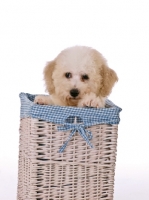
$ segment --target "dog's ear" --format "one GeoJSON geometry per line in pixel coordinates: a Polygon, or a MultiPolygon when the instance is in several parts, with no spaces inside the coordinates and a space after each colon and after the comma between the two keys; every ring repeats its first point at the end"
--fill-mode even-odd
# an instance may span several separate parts
{"type": "Polygon", "coordinates": [[[54,93],[54,89],[55,91],[54,86],[52,76],[55,66],[55,61],[50,61],[52,62],[48,62],[44,70],[44,78],[46,86],[46,89],[50,94],[54,93]]]}
{"type": "Polygon", "coordinates": [[[100,95],[104,97],[107,97],[111,92],[113,85],[114,87],[115,82],[119,81],[118,80],[117,74],[116,74],[114,70],[110,69],[106,64],[103,64],[101,68],[100,74],[102,78],[102,80],[100,90],[100,95]]]}

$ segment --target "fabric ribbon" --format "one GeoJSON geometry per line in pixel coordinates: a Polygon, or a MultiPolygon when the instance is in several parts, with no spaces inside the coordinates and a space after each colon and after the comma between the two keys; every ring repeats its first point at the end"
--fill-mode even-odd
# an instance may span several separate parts
{"type": "Polygon", "coordinates": [[[76,124],[66,123],[62,126],[57,127],[58,131],[68,131],[70,130],[71,132],[68,138],[63,145],[59,150],[59,153],[62,153],[66,147],[68,143],[72,138],[77,131],[87,143],[92,149],[93,147],[93,146],[90,142],[91,138],[92,140],[92,135],[91,131],[87,130],[86,131],[86,126],[83,124],[76,124]]]}

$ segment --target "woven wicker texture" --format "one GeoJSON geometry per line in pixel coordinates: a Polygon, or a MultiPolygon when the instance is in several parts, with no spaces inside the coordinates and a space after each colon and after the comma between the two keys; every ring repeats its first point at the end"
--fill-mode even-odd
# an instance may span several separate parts
{"type": "Polygon", "coordinates": [[[92,143],[95,148],[90,148],[80,135],[76,133],[69,143],[66,149],[63,153],[58,153],[58,151],[70,134],[70,131],[60,132],[62,131],[57,131],[57,124],[52,123],[37,119],[29,118],[22,118],[20,125],[20,136],[19,159],[18,193],[17,200],[113,200],[114,184],[114,178],[116,157],[117,133],[118,125],[94,125],[87,129],[92,132],[93,136],[92,143]]]}

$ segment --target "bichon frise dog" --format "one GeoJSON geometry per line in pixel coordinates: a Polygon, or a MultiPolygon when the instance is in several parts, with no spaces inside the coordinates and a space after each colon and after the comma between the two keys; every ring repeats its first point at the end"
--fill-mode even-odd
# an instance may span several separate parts
{"type": "Polygon", "coordinates": [[[34,102],[39,104],[46,105],[72,106],[84,107],[88,106],[89,107],[96,107],[103,108],[105,105],[105,101],[107,97],[110,93],[115,82],[119,80],[114,70],[109,68],[105,59],[98,51],[89,47],[81,46],[75,46],[66,49],[61,52],[55,59],[47,64],[44,70],[44,77],[46,88],[50,95],[48,96],[40,95],[36,97],[34,102]]]}

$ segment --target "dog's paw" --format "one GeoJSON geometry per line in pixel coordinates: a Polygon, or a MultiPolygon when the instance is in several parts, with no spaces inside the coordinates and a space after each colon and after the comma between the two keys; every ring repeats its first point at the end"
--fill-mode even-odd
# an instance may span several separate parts
{"type": "Polygon", "coordinates": [[[48,104],[47,100],[47,96],[41,95],[39,95],[35,97],[34,102],[34,103],[42,105],[47,105],[48,104]]]}
{"type": "Polygon", "coordinates": [[[83,99],[82,98],[78,105],[80,107],[88,107],[103,108],[104,106],[104,100],[103,102],[101,98],[96,96],[96,95],[92,93],[93,94],[86,94],[83,99]]]}

